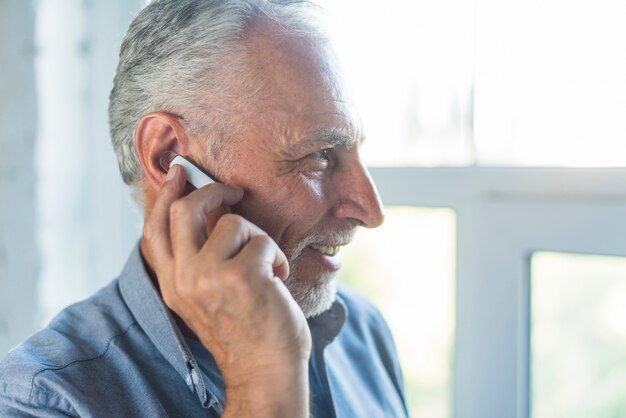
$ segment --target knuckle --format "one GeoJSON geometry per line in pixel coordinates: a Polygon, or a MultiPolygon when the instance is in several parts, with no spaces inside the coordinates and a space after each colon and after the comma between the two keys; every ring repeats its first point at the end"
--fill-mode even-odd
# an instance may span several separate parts
{"type": "Polygon", "coordinates": [[[262,234],[264,235],[257,235],[252,239],[255,244],[257,251],[265,253],[269,252],[273,253],[276,252],[280,255],[284,255],[282,251],[276,242],[268,235],[262,234]]]}
{"type": "Polygon", "coordinates": [[[251,239],[248,245],[250,245],[253,252],[258,256],[265,254],[274,250],[274,248],[278,248],[274,241],[269,236],[265,235],[258,235],[251,238],[251,239]]]}
{"type": "Polygon", "coordinates": [[[153,243],[155,242],[158,236],[155,231],[150,221],[146,221],[144,224],[142,234],[143,239],[147,240],[148,242],[153,243]]]}
{"type": "Polygon", "coordinates": [[[241,216],[234,214],[228,213],[221,216],[216,225],[223,227],[231,229],[239,229],[243,227],[245,221],[241,216]]]}
{"type": "Polygon", "coordinates": [[[194,287],[194,282],[190,280],[184,280],[185,275],[178,273],[180,274],[176,274],[175,278],[173,281],[173,289],[177,296],[182,299],[187,299],[195,294],[194,287]]]}
{"type": "Polygon", "coordinates": [[[177,295],[182,298],[186,297],[188,293],[190,293],[188,285],[182,281],[178,280],[175,280],[173,284],[173,289],[176,294],[177,295]]]}
{"type": "Polygon", "coordinates": [[[187,200],[183,199],[179,199],[172,203],[169,210],[171,218],[178,218],[182,216],[190,211],[190,204],[187,200]]]}
{"type": "Polygon", "coordinates": [[[257,235],[251,239],[260,247],[270,246],[273,244],[273,240],[267,235],[261,234],[262,235],[257,235]]]}
{"type": "Polygon", "coordinates": [[[172,292],[164,292],[166,291],[162,292],[162,297],[165,304],[167,306],[170,308],[175,310],[177,306],[177,299],[170,293],[172,292]]]}

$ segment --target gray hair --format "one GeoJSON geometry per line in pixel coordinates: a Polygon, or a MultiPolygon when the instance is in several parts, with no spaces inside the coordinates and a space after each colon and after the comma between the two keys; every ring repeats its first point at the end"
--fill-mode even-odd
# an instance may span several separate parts
{"type": "Polygon", "coordinates": [[[112,142],[124,182],[134,187],[140,184],[143,177],[134,146],[134,135],[137,124],[148,113],[162,111],[183,117],[186,127],[193,133],[206,135],[208,154],[213,155],[219,151],[224,133],[235,127],[220,126],[213,114],[228,113],[228,103],[243,91],[251,96],[260,88],[242,74],[245,65],[245,48],[243,40],[248,30],[259,20],[271,21],[287,33],[303,36],[320,36],[318,21],[314,12],[320,9],[310,0],[155,0],[143,9],[131,24],[121,47],[119,62],[109,103],[109,120],[112,142]]]}

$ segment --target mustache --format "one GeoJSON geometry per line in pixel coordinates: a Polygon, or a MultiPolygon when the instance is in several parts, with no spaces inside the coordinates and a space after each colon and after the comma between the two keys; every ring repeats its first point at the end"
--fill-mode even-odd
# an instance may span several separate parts
{"type": "Polygon", "coordinates": [[[357,227],[353,225],[344,225],[346,226],[336,227],[331,230],[321,231],[314,231],[308,234],[291,249],[292,259],[289,264],[296,261],[301,255],[303,250],[308,246],[312,244],[319,244],[332,246],[333,245],[345,245],[351,242],[356,233],[357,227]]]}

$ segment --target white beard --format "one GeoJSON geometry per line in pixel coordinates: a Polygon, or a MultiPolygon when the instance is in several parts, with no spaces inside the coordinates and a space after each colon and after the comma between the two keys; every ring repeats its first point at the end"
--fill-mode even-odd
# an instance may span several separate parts
{"type": "Polygon", "coordinates": [[[336,298],[336,284],[335,279],[336,273],[328,273],[324,274],[316,280],[306,277],[298,277],[297,271],[299,262],[304,250],[309,244],[319,242],[350,242],[357,229],[352,225],[347,225],[342,228],[338,228],[329,232],[312,234],[307,237],[297,244],[291,253],[295,255],[289,260],[290,274],[284,283],[303,312],[306,318],[310,318],[318,315],[330,309],[336,298]]]}
{"type": "Polygon", "coordinates": [[[318,315],[330,309],[336,298],[336,283],[334,277],[323,278],[317,283],[313,284],[305,280],[298,280],[295,276],[290,275],[285,282],[285,284],[294,299],[298,304],[302,310],[306,318],[310,318],[318,315]]]}

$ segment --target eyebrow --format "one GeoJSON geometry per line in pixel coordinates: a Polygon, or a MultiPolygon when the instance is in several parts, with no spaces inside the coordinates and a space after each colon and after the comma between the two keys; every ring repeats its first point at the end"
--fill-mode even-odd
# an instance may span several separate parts
{"type": "Polygon", "coordinates": [[[290,150],[298,150],[322,146],[332,147],[341,145],[345,145],[349,147],[355,145],[359,146],[365,141],[365,137],[362,135],[357,135],[353,129],[349,128],[320,128],[307,135],[298,142],[292,146],[290,150]]]}

